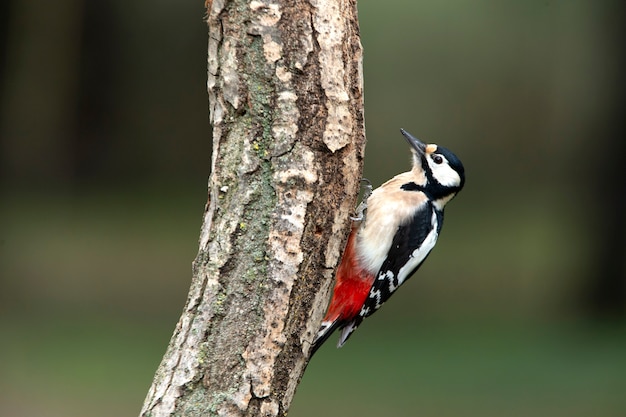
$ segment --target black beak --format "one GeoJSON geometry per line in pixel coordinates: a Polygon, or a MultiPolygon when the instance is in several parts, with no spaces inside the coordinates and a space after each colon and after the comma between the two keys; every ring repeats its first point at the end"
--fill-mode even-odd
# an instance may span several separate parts
{"type": "Polygon", "coordinates": [[[426,145],[409,133],[408,132],[401,128],[400,130],[403,135],[411,146],[419,155],[423,155],[425,152],[426,145]]]}

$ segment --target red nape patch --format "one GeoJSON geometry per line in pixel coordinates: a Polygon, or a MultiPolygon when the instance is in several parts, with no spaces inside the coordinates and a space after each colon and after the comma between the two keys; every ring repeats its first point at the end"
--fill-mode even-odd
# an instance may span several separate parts
{"type": "Polygon", "coordinates": [[[354,250],[354,242],[358,228],[353,228],[348,240],[342,259],[340,266],[338,267],[336,281],[333,294],[328,311],[324,320],[327,321],[335,321],[337,320],[348,321],[357,316],[361,309],[368,295],[374,280],[373,275],[368,273],[359,266],[354,250]]]}

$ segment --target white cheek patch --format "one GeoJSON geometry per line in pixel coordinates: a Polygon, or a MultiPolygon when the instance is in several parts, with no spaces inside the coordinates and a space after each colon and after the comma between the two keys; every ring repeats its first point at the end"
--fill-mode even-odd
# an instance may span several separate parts
{"type": "Polygon", "coordinates": [[[459,186],[461,181],[459,174],[455,170],[450,167],[444,158],[444,163],[436,164],[429,159],[428,162],[430,168],[433,174],[433,177],[442,185],[446,187],[452,187],[459,186]]]}

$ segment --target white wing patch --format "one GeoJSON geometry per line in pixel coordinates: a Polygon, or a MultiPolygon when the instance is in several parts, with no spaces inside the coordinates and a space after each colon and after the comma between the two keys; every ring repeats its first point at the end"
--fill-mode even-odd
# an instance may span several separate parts
{"type": "Polygon", "coordinates": [[[433,226],[431,230],[424,240],[420,247],[413,251],[408,261],[398,272],[398,280],[399,286],[408,278],[410,273],[422,262],[434,247],[438,238],[437,229],[437,217],[434,210],[431,219],[431,223],[433,226]]]}

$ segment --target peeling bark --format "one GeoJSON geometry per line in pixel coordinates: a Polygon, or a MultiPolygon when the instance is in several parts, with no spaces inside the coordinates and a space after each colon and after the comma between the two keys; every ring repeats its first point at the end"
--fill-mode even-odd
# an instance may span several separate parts
{"type": "Polygon", "coordinates": [[[349,229],[349,216],[355,206],[361,176],[364,145],[362,58],[355,0],[271,0],[267,1],[215,0],[206,2],[209,28],[208,63],[208,87],[213,139],[212,170],[209,182],[209,194],[187,302],[142,408],[141,416],[285,416],[308,361],[309,347],[326,308],[334,275],[349,229]]]}

